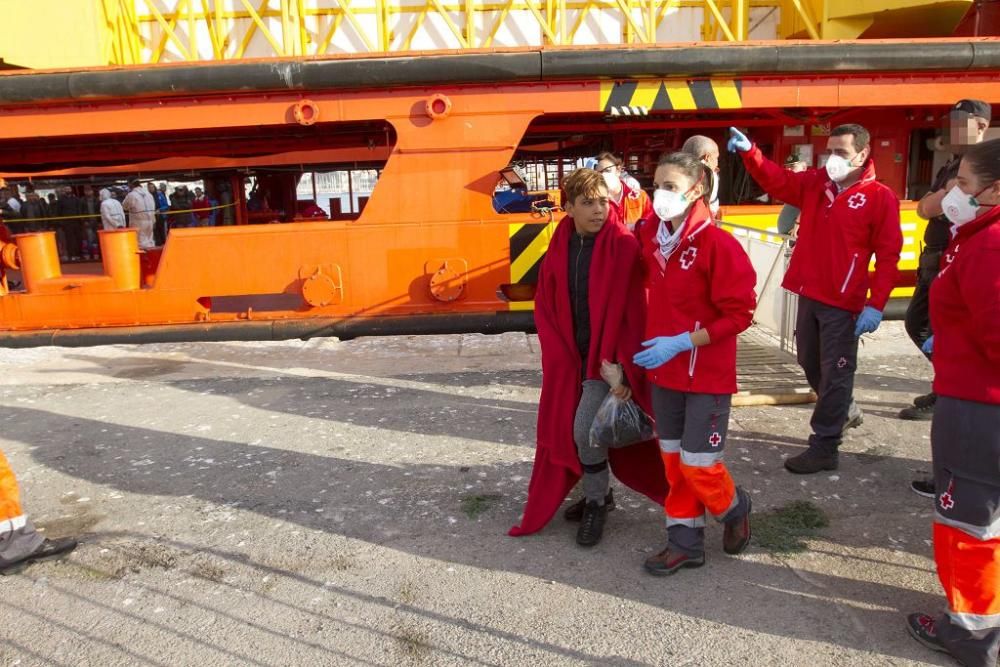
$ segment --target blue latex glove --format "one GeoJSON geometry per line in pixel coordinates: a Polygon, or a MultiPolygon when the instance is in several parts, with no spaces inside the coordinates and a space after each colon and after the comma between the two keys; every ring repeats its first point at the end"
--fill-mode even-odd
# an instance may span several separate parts
{"type": "Polygon", "coordinates": [[[866,306],[856,320],[855,336],[859,337],[863,334],[874,332],[879,326],[882,320],[883,316],[882,312],[870,306],[866,306]]]}
{"type": "Polygon", "coordinates": [[[934,340],[934,336],[932,335],[925,341],[921,347],[922,352],[929,355],[933,354],[934,340]]]}
{"type": "Polygon", "coordinates": [[[746,152],[750,150],[752,146],[752,142],[741,132],[734,127],[729,127],[730,137],[727,146],[728,151],[732,153],[739,152],[746,152]]]}
{"type": "Polygon", "coordinates": [[[688,332],[673,336],[663,336],[641,342],[646,349],[639,352],[633,358],[634,363],[646,369],[654,369],[666,363],[682,352],[690,350],[694,347],[688,332]]]}

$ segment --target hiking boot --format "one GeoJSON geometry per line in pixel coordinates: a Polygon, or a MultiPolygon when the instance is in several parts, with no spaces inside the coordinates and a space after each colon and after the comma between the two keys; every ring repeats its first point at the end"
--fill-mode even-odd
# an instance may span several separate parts
{"type": "Polygon", "coordinates": [[[915,405],[902,409],[898,414],[898,418],[911,421],[929,421],[933,419],[935,405],[933,402],[919,407],[915,405]]]}
{"type": "Polygon", "coordinates": [[[644,564],[645,570],[650,574],[657,576],[664,576],[673,574],[683,568],[695,568],[703,566],[705,562],[704,554],[698,557],[694,557],[675,551],[674,552],[669,546],[658,554],[647,558],[644,564]]]}
{"type": "Polygon", "coordinates": [[[918,613],[914,613],[907,616],[907,629],[910,635],[920,643],[931,650],[947,653],[947,649],[941,642],[937,634],[936,627],[936,622],[934,618],[926,614],[918,613]]]}
{"type": "Polygon", "coordinates": [[[836,470],[839,464],[838,459],[838,455],[836,452],[830,453],[823,452],[811,447],[804,452],[796,456],[787,458],[784,462],[784,467],[789,471],[796,474],[813,474],[823,471],[836,470]]]}
{"type": "Polygon", "coordinates": [[[852,399],[851,405],[850,403],[847,419],[843,427],[842,432],[845,432],[850,429],[856,428],[862,425],[864,420],[864,416],[862,411],[852,399]]]}
{"type": "Polygon", "coordinates": [[[929,498],[934,498],[936,494],[936,490],[935,483],[933,478],[926,478],[912,481],[910,487],[913,492],[921,496],[929,498]]]}
{"type": "Polygon", "coordinates": [[[937,398],[937,394],[931,391],[930,393],[916,397],[913,401],[913,406],[919,408],[933,407],[936,403],[937,398]]]}
{"type": "MultiPolygon", "coordinates": [[[[566,521],[577,522],[581,520],[586,502],[584,497],[577,502],[568,507],[564,512],[563,516],[566,521]]],[[[613,495],[613,489],[610,489],[605,497],[605,506],[608,512],[615,510],[616,507],[613,495]]]]}
{"type": "Polygon", "coordinates": [[[589,501],[584,505],[580,525],[578,529],[576,540],[579,545],[589,547],[598,544],[602,538],[605,523],[608,509],[606,504],[602,505],[594,501],[589,501]]]}
{"type": "Polygon", "coordinates": [[[746,549],[750,542],[751,536],[750,514],[752,510],[752,502],[748,495],[747,500],[747,513],[743,516],[725,523],[724,526],[723,545],[725,553],[732,555],[737,555],[741,553],[746,549]]]}
{"type": "Polygon", "coordinates": [[[10,575],[19,573],[25,569],[28,565],[39,562],[61,558],[71,552],[78,546],[78,542],[72,538],[61,538],[52,540],[47,539],[33,552],[22,559],[0,567],[0,575],[10,575]]]}

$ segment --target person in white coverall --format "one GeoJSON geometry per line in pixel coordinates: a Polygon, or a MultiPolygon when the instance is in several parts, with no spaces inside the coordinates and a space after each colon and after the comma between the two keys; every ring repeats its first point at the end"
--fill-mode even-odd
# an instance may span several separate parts
{"type": "Polygon", "coordinates": [[[100,190],[99,194],[100,202],[100,211],[103,230],[113,230],[122,228],[126,226],[126,222],[124,210],[121,203],[116,200],[112,195],[109,189],[105,188],[100,190]]]}
{"type": "Polygon", "coordinates": [[[122,204],[123,208],[129,215],[129,227],[138,229],[138,244],[140,249],[146,249],[155,247],[154,228],[156,207],[155,200],[140,180],[136,179],[130,182],[131,190],[125,198],[122,204]]]}

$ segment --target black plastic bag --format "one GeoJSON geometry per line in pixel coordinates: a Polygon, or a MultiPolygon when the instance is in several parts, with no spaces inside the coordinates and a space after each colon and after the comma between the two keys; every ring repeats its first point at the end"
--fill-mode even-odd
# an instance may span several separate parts
{"type": "MultiPolygon", "coordinates": [[[[595,416],[589,435],[590,447],[604,446],[610,448],[623,447],[654,438],[653,420],[631,399],[623,400],[610,393],[602,403],[595,416]]],[[[602,362],[601,375],[613,390],[624,382],[621,365],[602,362]]]]}

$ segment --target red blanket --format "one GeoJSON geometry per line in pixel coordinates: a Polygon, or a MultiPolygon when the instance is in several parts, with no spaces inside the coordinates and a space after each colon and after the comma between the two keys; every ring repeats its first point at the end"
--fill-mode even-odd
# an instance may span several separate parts
{"type": "MultiPolygon", "coordinates": [[[[540,268],[535,304],[535,319],[542,351],[542,387],[538,418],[536,455],[522,522],[508,531],[513,537],[540,531],[551,519],[582,474],[573,437],[573,421],[581,393],[581,361],[575,341],[569,289],[569,238],[575,231],[573,219],[567,216],[559,224],[540,268]]],[[[602,359],[622,363],[635,399],[647,413],[651,415],[650,396],[645,373],[632,363],[632,357],[641,347],[645,307],[638,242],[613,211],[596,237],[588,283],[591,326],[591,340],[586,372],[587,379],[600,379],[599,369],[602,359]]],[[[658,443],[654,440],[610,451],[609,462],[613,473],[621,481],[662,506],[668,489],[658,443]]]]}

